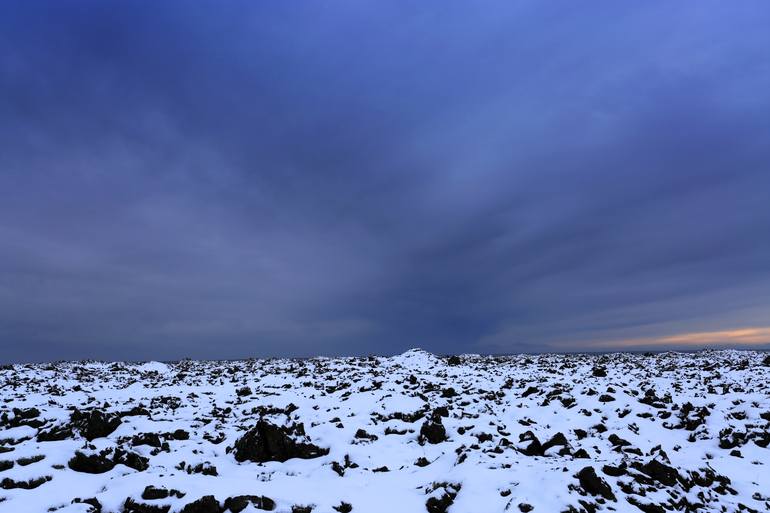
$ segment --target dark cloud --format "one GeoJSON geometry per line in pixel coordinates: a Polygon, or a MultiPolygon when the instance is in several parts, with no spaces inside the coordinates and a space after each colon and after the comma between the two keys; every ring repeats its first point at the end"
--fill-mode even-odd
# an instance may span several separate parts
{"type": "Polygon", "coordinates": [[[578,8],[572,3],[506,2],[374,3],[135,2],[4,2],[0,10],[0,334],[4,359],[221,357],[396,352],[418,345],[437,352],[583,349],[618,341],[770,325],[770,31],[770,9],[763,2],[631,5],[605,1],[578,8]]]}

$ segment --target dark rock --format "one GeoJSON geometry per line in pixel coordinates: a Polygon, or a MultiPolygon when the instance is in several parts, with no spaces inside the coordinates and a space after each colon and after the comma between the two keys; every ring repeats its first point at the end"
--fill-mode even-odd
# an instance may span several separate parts
{"type": "Polygon", "coordinates": [[[164,488],[157,488],[151,485],[146,486],[141,496],[142,499],[147,500],[153,500],[164,499],[169,497],[169,491],[164,488]]]}
{"type": "Polygon", "coordinates": [[[78,498],[73,499],[72,504],[81,503],[90,505],[91,509],[89,513],[101,513],[102,509],[101,503],[95,498],[88,498],[84,499],[78,498]]]}
{"type": "Polygon", "coordinates": [[[329,454],[329,449],[319,447],[307,441],[302,424],[290,427],[280,427],[263,420],[259,420],[256,426],[250,430],[235,442],[234,451],[235,459],[239,462],[250,461],[259,462],[276,461],[283,462],[292,458],[311,459],[329,454]]]}
{"type": "Polygon", "coordinates": [[[629,496],[625,499],[631,504],[635,506],[644,513],[666,513],[666,509],[660,505],[649,503],[644,503],[640,501],[634,497],[629,496]]]}
{"type": "Polygon", "coordinates": [[[224,503],[224,509],[233,513],[239,513],[251,504],[257,509],[271,511],[275,508],[275,502],[271,499],[265,496],[244,495],[227,498],[224,503]]]}
{"type": "Polygon", "coordinates": [[[441,418],[445,418],[449,416],[448,408],[445,406],[440,406],[442,407],[437,407],[432,411],[431,416],[432,420],[439,422],[441,421],[441,418]]]}
{"type": "Polygon", "coordinates": [[[130,498],[127,498],[123,506],[123,513],[168,513],[170,509],[170,505],[154,505],[137,502],[130,498]]]}
{"type": "Polygon", "coordinates": [[[36,462],[38,462],[44,459],[46,455],[39,455],[34,456],[30,457],[24,458],[19,458],[16,462],[21,466],[26,466],[36,462]]]}
{"type": "Polygon", "coordinates": [[[137,446],[146,445],[152,447],[159,448],[163,445],[159,435],[156,433],[141,433],[141,434],[133,436],[131,440],[132,445],[137,446]]]}
{"type": "Polygon", "coordinates": [[[208,495],[186,505],[180,510],[180,513],[221,513],[224,511],[221,507],[219,503],[213,495],[208,495]]]}
{"type": "Polygon", "coordinates": [[[39,442],[60,441],[74,437],[72,429],[68,426],[56,426],[46,431],[40,431],[35,439],[39,442]]]}
{"type": "Polygon", "coordinates": [[[30,490],[36,488],[52,479],[51,476],[42,476],[42,477],[26,480],[28,481],[16,481],[12,479],[8,478],[4,478],[0,483],[0,488],[5,489],[21,489],[30,490]]]}
{"type": "Polygon", "coordinates": [[[609,435],[608,439],[613,446],[620,447],[625,447],[633,445],[628,441],[622,438],[615,434],[610,434],[612,435],[609,435]]]}
{"type": "Polygon", "coordinates": [[[594,496],[600,496],[608,500],[616,500],[609,484],[597,475],[593,467],[587,466],[580,470],[576,476],[578,479],[582,488],[588,493],[594,496]]]}
{"type": "Polygon", "coordinates": [[[107,436],[116,430],[122,421],[119,416],[115,415],[106,414],[99,410],[93,410],[85,412],[76,409],[71,415],[71,420],[72,424],[80,433],[85,438],[90,441],[94,439],[107,436]]]}
{"type": "Polygon", "coordinates": [[[519,435],[519,442],[525,442],[529,441],[530,443],[526,448],[518,450],[522,453],[528,456],[543,456],[543,448],[541,443],[536,436],[531,430],[519,435]]]}
{"type": "Polygon", "coordinates": [[[636,463],[633,467],[666,486],[672,486],[676,484],[680,476],[677,470],[669,466],[664,464],[657,460],[654,459],[643,465],[636,463]]]}
{"type": "Polygon", "coordinates": [[[87,455],[77,450],[74,457],[69,460],[68,464],[69,468],[77,472],[81,472],[93,474],[98,474],[107,472],[113,469],[115,465],[114,461],[98,454],[87,455]]]}
{"type": "Polygon", "coordinates": [[[199,463],[194,466],[189,466],[186,470],[188,474],[198,474],[217,477],[218,473],[216,466],[212,465],[208,462],[204,463],[199,463]]]}
{"type": "Polygon", "coordinates": [[[566,447],[569,445],[568,441],[563,433],[558,432],[549,440],[542,445],[541,449],[543,454],[550,448],[556,446],[562,446],[566,447]]]}
{"type": "Polygon", "coordinates": [[[127,411],[121,412],[119,414],[120,417],[133,416],[150,416],[150,412],[145,408],[140,406],[137,406],[127,411]]]}
{"type": "Polygon", "coordinates": [[[439,483],[433,485],[437,488],[443,488],[444,492],[438,497],[430,497],[426,502],[426,508],[429,513],[446,513],[448,508],[453,504],[455,499],[461,488],[459,484],[439,483]]]}
{"type": "Polygon", "coordinates": [[[136,453],[126,451],[122,449],[116,449],[113,460],[116,464],[122,464],[138,471],[145,471],[149,466],[149,462],[148,458],[143,457],[136,453]]]}
{"type": "Polygon", "coordinates": [[[190,439],[189,438],[189,433],[186,431],[182,429],[178,429],[169,435],[174,440],[181,441],[190,439]]]}
{"type": "Polygon", "coordinates": [[[364,429],[358,429],[354,435],[356,439],[361,439],[373,441],[377,440],[379,438],[375,435],[367,433],[364,429]]]}
{"type": "Polygon", "coordinates": [[[29,408],[25,409],[13,408],[14,418],[7,422],[8,427],[31,426],[29,427],[38,428],[42,426],[44,422],[36,419],[40,416],[40,411],[36,408],[29,408]]]}
{"type": "Polygon", "coordinates": [[[618,477],[626,474],[626,470],[625,463],[624,463],[619,466],[604,465],[602,468],[602,472],[607,475],[614,477],[618,477]]]}
{"type": "Polygon", "coordinates": [[[442,423],[433,421],[425,421],[421,427],[420,432],[419,439],[421,443],[427,442],[431,444],[436,444],[441,443],[447,440],[446,430],[442,423]]]}

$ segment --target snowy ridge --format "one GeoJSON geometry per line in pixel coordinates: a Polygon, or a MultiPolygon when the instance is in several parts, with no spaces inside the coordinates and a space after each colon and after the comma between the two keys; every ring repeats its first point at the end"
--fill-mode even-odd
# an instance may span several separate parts
{"type": "Polygon", "coordinates": [[[6,366],[0,369],[0,513],[73,512],[132,513],[315,512],[426,512],[432,513],[559,512],[770,511],[770,356],[752,351],[709,351],[698,353],[440,357],[417,349],[389,358],[335,358],[129,364],[85,362],[6,366]]]}

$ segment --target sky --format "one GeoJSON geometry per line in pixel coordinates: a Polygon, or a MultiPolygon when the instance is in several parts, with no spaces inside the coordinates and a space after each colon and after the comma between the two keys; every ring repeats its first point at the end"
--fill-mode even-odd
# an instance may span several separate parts
{"type": "Polygon", "coordinates": [[[0,360],[223,358],[396,353],[417,347],[443,354],[770,346],[770,12],[767,1],[632,2],[446,1],[315,1],[311,2],[4,0],[0,10],[0,360]]]}

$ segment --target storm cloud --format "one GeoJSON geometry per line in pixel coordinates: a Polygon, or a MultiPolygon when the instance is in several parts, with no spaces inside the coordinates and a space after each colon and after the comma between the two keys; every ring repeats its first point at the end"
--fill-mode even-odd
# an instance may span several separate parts
{"type": "Polygon", "coordinates": [[[440,353],[540,351],[627,347],[627,340],[676,340],[681,333],[717,333],[770,325],[770,8],[767,3],[573,2],[137,2],[7,1],[0,6],[0,342],[3,360],[229,358],[250,356],[393,353],[417,346],[440,353]]]}

